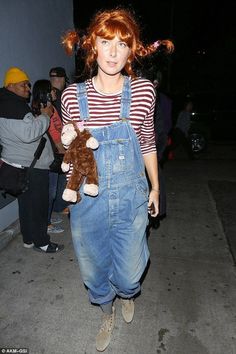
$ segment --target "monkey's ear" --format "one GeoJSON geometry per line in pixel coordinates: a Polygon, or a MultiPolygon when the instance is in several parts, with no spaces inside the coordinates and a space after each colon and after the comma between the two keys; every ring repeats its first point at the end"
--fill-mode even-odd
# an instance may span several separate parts
{"type": "Polygon", "coordinates": [[[75,123],[77,130],[78,128],[80,132],[83,132],[85,128],[84,127],[84,121],[82,121],[84,120],[80,121],[76,123],[75,123]]]}

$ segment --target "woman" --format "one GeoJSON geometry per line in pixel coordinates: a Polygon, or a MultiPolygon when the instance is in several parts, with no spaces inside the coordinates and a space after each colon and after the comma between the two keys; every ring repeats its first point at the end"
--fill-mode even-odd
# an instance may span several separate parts
{"type": "MultiPolygon", "coordinates": [[[[38,116],[42,105],[47,105],[47,101],[53,103],[56,99],[56,93],[49,80],[41,79],[43,80],[37,80],[34,84],[32,92],[32,109],[35,116],[38,116]]],[[[49,172],[49,196],[48,219],[48,227],[47,232],[56,234],[64,232],[64,229],[54,224],[60,223],[63,220],[59,218],[52,218],[52,214],[54,202],[56,198],[58,182],[59,175],[58,171],[51,169],[49,172]]],[[[60,117],[55,107],[53,107],[54,111],[50,119],[50,124],[48,130],[48,134],[54,151],[54,155],[61,154],[61,156],[64,154],[65,150],[61,142],[61,138],[62,122],[60,117]]]]}
{"type": "Polygon", "coordinates": [[[78,203],[70,206],[70,220],[73,242],[83,279],[88,290],[90,302],[100,305],[104,313],[102,324],[96,339],[96,349],[103,352],[109,344],[115,320],[115,309],[113,302],[117,295],[121,299],[123,319],[128,323],[132,321],[134,313],[134,298],[140,291],[140,279],[150,258],[146,240],[146,228],[148,221],[148,207],[154,217],[158,214],[159,193],[157,159],[153,121],[153,115],[155,103],[155,91],[152,83],[147,79],[136,78],[131,65],[136,57],[148,55],[155,51],[160,44],[167,44],[170,50],[172,46],[170,41],[157,42],[145,48],[139,38],[139,28],[131,13],[124,9],[116,9],[97,13],[91,23],[81,43],[74,33],[70,32],[62,40],[68,51],[77,40],[86,53],[85,61],[88,72],[95,75],[81,84],[73,84],[66,88],[62,95],[62,114],[64,124],[74,121],[82,123],[100,143],[95,153],[99,176],[99,193],[97,197],[91,197],[81,193],[83,199],[78,203]],[[152,189],[149,194],[145,168],[149,177],[152,189]]]}

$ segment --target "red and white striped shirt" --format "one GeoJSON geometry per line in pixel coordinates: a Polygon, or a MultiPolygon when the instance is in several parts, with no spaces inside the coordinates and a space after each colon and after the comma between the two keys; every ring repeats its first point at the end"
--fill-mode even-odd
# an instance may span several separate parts
{"type": "MultiPolygon", "coordinates": [[[[141,78],[131,80],[131,100],[129,120],[137,135],[143,155],[152,152],[156,152],[155,136],[154,129],[154,122],[153,118],[155,105],[156,96],[154,86],[148,79],[141,78]]],[[[86,121],[85,127],[92,128],[98,128],[110,125],[115,122],[119,121],[121,100],[121,92],[114,94],[105,94],[97,91],[94,86],[91,78],[85,82],[86,84],[89,112],[89,120],[86,121]]],[[[79,107],[77,99],[77,91],[76,84],[70,84],[63,92],[61,100],[62,115],[63,123],[66,124],[72,120],[78,122],[80,121],[80,116],[79,107]]]]}

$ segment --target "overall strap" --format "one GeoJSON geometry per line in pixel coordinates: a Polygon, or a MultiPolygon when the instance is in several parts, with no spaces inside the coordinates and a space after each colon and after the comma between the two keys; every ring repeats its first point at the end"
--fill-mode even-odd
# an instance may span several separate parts
{"type": "Polygon", "coordinates": [[[83,120],[88,120],[89,118],[89,111],[87,97],[86,85],[85,82],[83,82],[77,84],[77,98],[79,106],[80,112],[80,119],[83,120]]]}
{"type": "MultiPolygon", "coordinates": [[[[130,106],[131,100],[131,90],[129,77],[125,76],[124,75],[124,80],[121,98],[120,119],[129,119],[130,106]]],[[[89,118],[89,112],[87,96],[86,87],[85,81],[77,84],[77,98],[79,106],[81,120],[88,120],[89,118]]]]}
{"type": "Polygon", "coordinates": [[[122,93],[121,100],[120,119],[129,119],[130,106],[131,100],[131,92],[130,81],[128,76],[124,76],[124,80],[122,93]]]}

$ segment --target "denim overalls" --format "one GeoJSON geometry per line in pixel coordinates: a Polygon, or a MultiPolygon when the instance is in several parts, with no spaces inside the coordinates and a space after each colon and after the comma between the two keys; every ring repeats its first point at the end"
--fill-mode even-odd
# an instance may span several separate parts
{"type": "MultiPolygon", "coordinates": [[[[140,291],[140,280],[149,259],[149,251],[147,246],[146,231],[148,220],[147,204],[148,200],[148,186],[143,159],[138,141],[134,130],[128,121],[131,97],[130,83],[129,78],[125,76],[121,100],[120,121],[105,127],[90,130],[93,135],[99,142],[99,147],[94,153],[97,164],[99,177],[99,193],[97,197],[86,196],[81,190],[82,200],[78,203],[70,206],[70,220],[72,236],[75,252],[77,256],[84,284],[88,287],[89,298],[92,303],[104,304],[113,300],[116,295],[126,298],[130,298],[140,291]]],[[[89,118],[89,114],[85,84],[80,82],[77,86],[81,121],[89,118]]]]}

